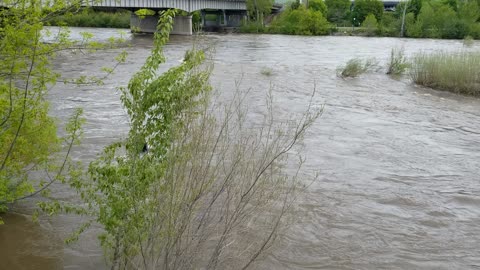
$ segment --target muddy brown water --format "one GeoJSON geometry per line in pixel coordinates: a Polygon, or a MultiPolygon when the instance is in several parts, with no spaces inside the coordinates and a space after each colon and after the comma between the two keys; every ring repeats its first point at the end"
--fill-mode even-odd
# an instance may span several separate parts
{"type": "MultiPolygon", "coordinates": [[[[309,131],[304,142],[307,158],[306,175],[319,170],[320,178],[299,198],[295,224],[283,234],[277,248],[254,268],[261,269],[480,269],[480,99],[431,90],[415,86],[405,77],[395,79],[384,75],[384,69],[366,74],[356,79],[343,80],[336,77],[335,69],[353,57],[376,58],[382,67],[387,62],[391,48],[404,48],[408,57],[419,51],[480,51],[480,42],[465,48],[461,41],[417,39],[342,37],[307,37],[272,35],[210,35],[205,38],[215,44],[213,86],[222,93],[231,93],[239,79],[243,88],[252,88],[248,97],[253,117],[261,112],[268,89],[271,85],[280,114],[287,115],[303,111],[315,86],[316,90],[315,104],[325,104],[325,112],[309,131]]],[[[94,227],[75,244],[65,247],[61,241],[83,220],[79,217],[63,216],[52,218],[43,217],[39,224],[31,223],[30,214],[34,204],[32,200],[14,206],[13,213],[2,216],[7,224],[0,227],[0,269],[10,270],[23,269],[105,269],[105,263],[95,237],[102,228],[94,227]]],[[[101,86],[72,87],[58,84],[51,92],[52,114],[63,120],[77,107],[83,107],[87,121],[84,141],[72,156],[86,163],[94,158],[104,146],[125,136],[128,129],[126,115],[120,104],[117,87],[125,85],[147,56],[152,43],[151,36],[127,36],[130,43],[128,60],[101,86]]],[[[110,65],[117,51],[105,51],[89,55],[69,54],[60,56],[55,67],[66,75],[94,75],[103,66],[110,65]]],[[[194,37],[173,37],[165,51],[169,59],[166,67],[179,63],[185,50],[191,46],[194,37]]],[[[59,199],[75,200],[75,194],[60,185],[52,190],[59,199]]],[[[119,33],[111,29],[87,29],[101,40],[119,33]]],[[[74,35],[81,30],[73,29],[74,35]]]]}

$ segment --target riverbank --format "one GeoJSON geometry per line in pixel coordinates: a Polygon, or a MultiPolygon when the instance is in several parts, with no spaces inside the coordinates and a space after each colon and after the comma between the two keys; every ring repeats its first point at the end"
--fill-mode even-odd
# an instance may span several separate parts
{"type": "Polygon", "coordinates": [[[62,16],[55,17],[47,22],[48,25],[55,26],[83,27],[110,28],[130,28],[130,20],[131,12],[126,10],[117,10],[110,12],[98,10],[90,9],[84,9],[77,13],[68,13],[62,16]]]}

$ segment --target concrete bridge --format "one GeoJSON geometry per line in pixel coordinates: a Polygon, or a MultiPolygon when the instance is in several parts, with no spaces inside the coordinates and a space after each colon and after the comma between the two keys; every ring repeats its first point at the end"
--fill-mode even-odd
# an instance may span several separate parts
{"type": "MultiPolygon", "coordinates": [[[[233,27],[240,26],[242,19],[247,15],[246,0],[98,0],[91,0],[91,6],[98,8],[120,8],[135,11],[141,9],[148,9],[156,11],[167,9],[178,9],[190,13],[196,11],[201,11],[202,22],[202,26],[206,26],[207,22],[205,18],[207,14],[215,14],[218,19],[215,24],[219,26],[226,27],[230,26],[233,27]]],[[[158,16],[147,16],[140,18],[132,12],[131,23],[131,28],[141,32],[155,32],[158,20],[158,16]]],[[[192,35],[192,15],[181,16],[177,15],[174,19],[172,34],[192,35]]]]}
{"type": "Polygon", "coordinates": [[[99,7],[120,8],[133,10],[145,8],[154,10],[167,9],[173,8],[182,10],[187,12],[191,12],[208,9],[213,10],[239,10],[246,11],[246,0],[101,0],[99,1],[93,0],[90,6],[99,7]]]}

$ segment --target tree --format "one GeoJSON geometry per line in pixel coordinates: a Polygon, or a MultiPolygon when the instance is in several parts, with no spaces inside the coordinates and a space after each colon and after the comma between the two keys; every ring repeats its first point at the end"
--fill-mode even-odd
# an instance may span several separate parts
{"type": "MultiPolygon", "coordinates": [[[[288,153],[299,141],[306,130],[321,113],[321,109],[313,109],[311,104],[299,122],[286,132],[274,125],[272,103],[267,103],[268,111],[262,126],[249,127],[242,108],[246,95],[235,93],[234,103],[220,107],[211,105],[209,77],[211,70],[204,51],[194,49],[187,51],[183,62],[160,75],[156,75],[160,64],[164,63],[163,46],[167,43],[175,11],[165,11],[161,15],[151,54],[142,67],[131,79],[127,88],[122,89],[122,102],[128,114],[131,126],[128,138],[108,146],[100,157],[90,164],[87,176],[72,183],[85,201],[85,212],[104,227],[105,232],[100,237],[111,269],[187,269],[193,266],[204,269],[247,268],[270,246],[278,232],[282,219],[294,198],[297,176],[288,177],[282,171],[288,153]],[[251,229],[251,224],[258,224],[268,229],[257,232],[251,229]],[[245,233],[257,236],[246,242],[245,233]],[[233,255],[239,249],[242,254],[233,255]]],[[[89,226],[89,221],[79,232],[89,226]]]]}
{"type": "Polygon", "coordinates": [[[325,3],[327,7],[327,17],[328,21],[338,23],[345,19],[350,9],[351,3],[349,0],[325,0],[325,3]]]}
{"type": "Polygon", "coordinates": [[[247,0],[246,3],[248,12],[255,20],[263,25],[264,19],[264,17],[270,13],[273,6],[274,1],[272,0],[247,0]]]}
{"type": "Polygon", "coordinates": [[[384,7],[383,2],[376,0],[357,0],[354,2],[353,15],[352,13],[353,18],[351,19],[355,18],[355,21],[359,22],[363,22],[367,16],[369,14],[373,14],[375,17],[377,21],[381,21],[383,15],[384,9],[384,7]]]}
{"type": "Polygon", "coordinates": [[[327,18],[327,7],[324,1],[322,0],[309,0],[308,3],[308,8],[313,10],[321,12],[324,18],[327,18]]]}
{"type": "MultiPolygon", "coordinates": [[[[67,135],[61,139],[57,135],[57,127],[55,119],[49,116],[49,104],[47,97],[49,88],[59,81],[70,83],[101,83],[101,78],[96,77],[64,78],[53,70],[51,62],[57,53],[73,48],[89,50],[102,47],[97,43],[89,42],[89,35],[85,33],[83,42],[74,42],[68,39],[68,30],[62,29],[54,39],[55,43],[45,43],[41,39],[50,34],[47,31],[42,32],[44,24],[56,16],[77,10],[81,6],[81,2],[65,2],[61,1],[52,6],[45,8],[40,1],[22,1],[2,1],[3,7],[0,11],[0,148],[0,211],[6,211],[9,204],[42,193],[46,193],[50,185],[56,181],[65,181],[64,173],[70,169],[69,157],[73,144],[77,143],[81,135],[81,109],[74,112],[70,121],[64,124],[67,130],[67,135]],[[60,150],[64,150],[64,156],[60,158],[60,150]]],[[[114,71],[111,69],[106,73],[114,71]]]]}
{"type": "Polygon", "coordinates": [[[372,14],[368,14],[361,26],[365,28],[365,30],[368,35],[374,35],[378,29],[378,23],[374,15],[372,14]]]}
{"type": "Polygon", "coordinates": [[[298,9],[288,9],[285,11],[272,22],[268,30],[272,33],[276,33],[296,35],[324,35],[329,32],[330,26],[328,22],[321,12],[308,9],[301,5],[298,9]]]}
{"type": "Polygon", "coordinates": [[[420,12],[422,5],[422,0],[408,0],[410,1],[401,2],[396,6],[395,13],[394,13],[396,18],[402,18],[404,13],[404,8],[406,5],[406,13],[413,13],[416,19],[420,12]]]}

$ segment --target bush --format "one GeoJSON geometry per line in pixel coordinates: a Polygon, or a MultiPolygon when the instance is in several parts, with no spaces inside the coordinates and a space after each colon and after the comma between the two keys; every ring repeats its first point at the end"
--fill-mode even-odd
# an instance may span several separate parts
{"type": "Polygon", "coordinates": [[[369,14],[373,14],[375,17],[377,21],[381,21],[384,11],[384,6],[383,2],[376,0],[357,0],[354,2],[354,6],[352,16],[352,20],[354,17],[357,22],[363,22],[368,15],[369,14]]]}
{"type": "Polygon", "coordinates": [[[273,75],[273,71],[272,69],[267,67],[263,67],[260,71],[261,74],[268,77],[273,75]]]}
{"type": "Polygon", "coordinates": [[[404,50],[402,49],[392,49],[391,52],[390,62],[389,62],[387,70],[387,74],[396,75],[400,75],[404,73],[405,71],[410,65],[407,61],[406,57],[404,55],[404,50]]]}
{"type": "Polygon", "coordinates": [[[345,66],[337,68],[337,75],[343,78],[352,77],[357,77],[362,74],[376,67],[376,63],[375,59],[368,59],[364,61],[358,58],[354,58],[354,59],[349,60],[345,66]]]}
{"type": "Polygon", "coordinates": [[[87,9],[78,13],[63,15],[65,16],[60,16],[46,22],[51,25],[67,26],[80,27],[93,27],[116,28],[130,28],[130,11],[116,12],[115,13],[109,12],[99,12],[87,9]]]}
{"type": "Polygon", "coordinates": [[[330,25],[326,19],[320,11],[316,11],[309,9],[307,9],[303,6],[301,6],[297,9],[288,9],[285,11],[270,24],[269,31],[271,33],[281,34],[300,35],[323,35],[328,34],[330,29],[330,25]]]}
{"type": "Polygon", "coordinates": [[[327,17],[328,21],[337,23],[337,24],[341,23],[344,19],[346,19],[347,14],[350,10],[351,2],[348,0],[325,0],[325,3],[327,7],[327,17]]]}
{"type": "Polygon", "coordinates": [[[327,18],[327,7],[324,1],[322,0],[309,0],[308,3],[308,8],[315,11],[319,11],[322,13],[323,17],[327,18]]]}
{"type": "Polygon", "coordinates": [[[239,30],[243,33],[264,33],[266,32],[266,28],[261,22],[251,21],[245,21],[241,26],[239,30]]]}
{"type": "Polygon", "coordinates": [[[372,36],[376,34],[378,29],[378,23],[374,15],[372,14],[368,14],[361,26],[363,27],[367,35],[372,36]]]}
{"type": "Polygon", "coordinates": [[[463,41],[463,45],[469,47],[473,45],[474,41],[473,37],[471,36],[466,36],[463,41]]]}
{"type": "Polygon", "coordinates": [[[433,54],[428,54],[421,53],[415,56],[412,63],[411,76],[413,81],[417,84],[441,90],[452,91],[450,92],[474,95],[480,95],[480,66],[480,53],[471,53],[467,52],[455,53],[438,52],[433,54]]]}

